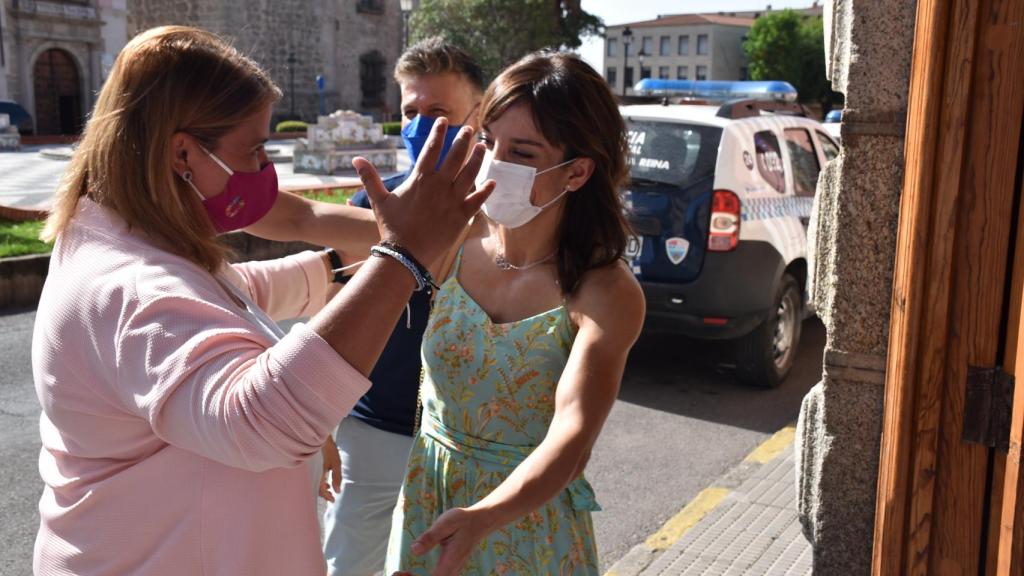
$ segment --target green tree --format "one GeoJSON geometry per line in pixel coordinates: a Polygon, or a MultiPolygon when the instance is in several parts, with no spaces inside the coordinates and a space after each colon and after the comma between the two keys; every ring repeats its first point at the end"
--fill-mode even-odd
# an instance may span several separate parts
{"type": "Polygon", "coordinates": [[[576,48],[581,46],[581,37],[603,33],[603,22],[597,17],[582,10],[579,0],[423,0],[410,19],[411,40],[415,41],[431,36],[440,35],[465,49],[477,59],[488,79],[493,77],[502,69],[529,52],[543,48],[576,48]]]}
{"type": "Polygon", "coordinates": [[[825,111],[835,102],[840,101],[842,96],[832,91],[825,74],[823,22],[821,17],[807,17],[795,11],[788,9],[762,16],[755,21],[744,43],[750,77],[755,80],[784,80],[790,82],[798,91],[800,101],[819,103],[825,111]]]}

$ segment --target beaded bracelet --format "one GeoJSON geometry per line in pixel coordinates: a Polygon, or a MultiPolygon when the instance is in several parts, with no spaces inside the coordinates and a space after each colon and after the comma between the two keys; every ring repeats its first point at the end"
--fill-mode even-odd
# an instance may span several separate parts
{"type": "Polygon", "coordinates": [[[380,245],[376,245],[371,248],[371,255],[379,257],[387,256],[393,258],[407,268],[413,275],[417,283],[417,287],[414,291],[418,292],[433,286],[427,282],[421,271],[414,262],[402,254],[388,247],[380,245]]]}
{"type": "Polygon", "coordinates": [[[409,260],[415,265],[425,282],[434,289],[440,289],[427,267],[423,266],[408,250],[396,242],[389,240],[382,240],[378,245],[392,250],[400,254],[409,260]]]}

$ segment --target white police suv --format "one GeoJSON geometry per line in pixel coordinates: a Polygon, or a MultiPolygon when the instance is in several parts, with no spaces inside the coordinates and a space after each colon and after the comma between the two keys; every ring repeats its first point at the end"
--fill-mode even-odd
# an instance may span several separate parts
{"type": "Polygon", "coordinates": [[[647,297],[648,316],[645,327],[648,332],[676,332],[699,338],[736,339],[737,376],[741,381],[774,388],[784,380],[793,364],[806,311],[807,255],[806,233],[820,168],[840,151],[819,122],[807,118],[792,86],[784,82],[738,82],[643,80],[637,84],[635,91],[661,103],[621,106],[628,130],[631,179],[623,193],[629,220],[635,233],[626,252],[647,297]],[[693,99],[725,101],[721,105],[691,104],[693,99]]]}

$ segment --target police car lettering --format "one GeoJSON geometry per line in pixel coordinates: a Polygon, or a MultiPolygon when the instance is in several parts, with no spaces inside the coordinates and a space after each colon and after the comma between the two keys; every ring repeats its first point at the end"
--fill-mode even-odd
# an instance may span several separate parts
{"type": "Polygon", "coordinates": [[[667,160],[652,158],[639,158],[638,164],[640,167],[657,169],[662,170],[671,170],[671,163],[667,160]]]}
{"type": "Polygon", "coordinates": [[[630,155],[634,157],[639,155],[646,140],[646,131],[639,131],[629,130],[627,134],[630,155]]]}

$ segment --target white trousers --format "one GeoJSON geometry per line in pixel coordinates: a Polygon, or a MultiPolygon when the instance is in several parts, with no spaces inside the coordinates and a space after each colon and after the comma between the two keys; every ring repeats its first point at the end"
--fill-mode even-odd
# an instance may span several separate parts
{"type": "Polygon", "coordinates": [[[324,552],[330,576],[370,576],[383,571],[393,512],[404,478],[409,454],[413,441],[412,437],[380,430],[352,417],[346,417],[340,424],[335,435],[342,462],[342,481],[341,492],[327,508],[324,517],[324,552]]]}

